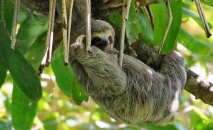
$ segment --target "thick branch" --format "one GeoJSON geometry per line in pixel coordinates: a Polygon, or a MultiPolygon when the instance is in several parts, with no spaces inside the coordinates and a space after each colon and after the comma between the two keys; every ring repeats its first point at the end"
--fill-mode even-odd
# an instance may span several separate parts
{"type": "Polygon", "coordinates": [[[205,80],[201,79],[201,77],[192,71],[188,69],[187,70],[187,80],[186,84],[185,89],[186,90],[192,94],[197,98],[202,100],[203,102],[212,106],[213,106],[213,85],[212,83],[205,80]]]}

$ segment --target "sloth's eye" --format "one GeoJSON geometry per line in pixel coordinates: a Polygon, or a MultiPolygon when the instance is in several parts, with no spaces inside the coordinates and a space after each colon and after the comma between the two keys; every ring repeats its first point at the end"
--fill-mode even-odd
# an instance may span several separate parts
{"type": "Polygon", "coordinates": [[[112,36],[109,36],[108,39],[110,43],[114,42],[112,40],[112,36]]]}

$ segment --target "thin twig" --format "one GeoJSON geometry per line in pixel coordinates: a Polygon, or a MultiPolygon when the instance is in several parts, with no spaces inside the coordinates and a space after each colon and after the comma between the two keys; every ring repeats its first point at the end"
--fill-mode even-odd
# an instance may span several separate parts
{"type": "Polygon", "coordinates": [[[53,38],[54,32],[53,34],[54,28],[55,15],[56,5],[57,0],[53,0],[53,8],[51,9],[53,9],[52,13],[51,26],[51,30],[50,37],[51,35],[49,43],[48,54],[50,56],[46,57],[48,58],[47,61],[48,65],[51,61],[52,57],[52,50],[53,42],[53,38]]]}
{"type": "Polygon", "coordinates": [[[49,64],[51,60],[52,52],[53,36],[53,31],[54,27],[53,29],[54,24],[55,12],[56,4],[56,0],[49,0],[49,15],[48,26],[48,30],[47,34],[46,43],[45,54],[42,60],[41,66],[44,66],[49,64]]]}
{"type": "Polygon", "coordinates": [[[15,48],[16,36],[17,26],[18,20],[18,16],[20,5],[20,1],[22,0],[16,0],[15,3],[14,14],[13,21],[12,32],[12,36],[11,47],[14,51],[15,48]]]}
{"type": "Polygon", "coordinates": [[[129,15],[129,11],[131,3],[131,0],[127,0],[126,3],[127,1],[126,14],[125,19],[128,20],[129,15]]]}
{"type": "Polygon", "coordinates": [[[67,18],[66,5],[65,0],[61,0],[62,4],[61,2],[62,10],[62,15],[63,29],[63,38],[64,52],[64,59],[65,65],[67,65],[69,60],[69,54],[68,50],[69,46],[68,48],[67,37],[67,18]]]}
{"type": "Polygon", "coordinates": [[[207,39],[208,38],[212,35],[208,24],[206,20],[205,15],[204,15],[202,7],[199,0],[195,0],[195,3],[199,14],[204,28],[206,35],[207,39]]]}
{"type": "MultiPolygon", "coordinates": [[[[70,42],[71,30],[72,20],[72,16],[73,4],[74,0],[70,0],[69,12],[68,23],[68,30],[67,28],[68,34],[67,32],[68,37],[67,42],[68,47],[67,50],[69,54],[70,42]]],[[[68,58],[69,60],[69,56],[68,54],[68,58]]]]}
{"type": "Polygon", "coordinates": [[[169,15],[169,19],[166,29],[164,33],[163,38],[160,45],[159,52],[160,54],[162,49],[162,48],[164,44],[169,31],[173,18],[173,17],[170,5],[169,0],[168,2],[167,0],[166,5],[168,9],[169,15]]]}
{"type": "Polygon", "coordinates": [[[124,44],[125,34],[126,26],[126,22],[128,18],[129,10],[131,2],[131,0],[123,0],[122,13],[122,25],[120,38],[120,42],[119,55],[119,64],[121,68],[122,66],[123,58],[124,44]]]}
{"type": "Polygon", "coordinates": [[[86,8],[87,7],[86,13],[87,15],[86,14],[87,18],[86,31],[86,49],[87,51],[91,51],[91,1],[90,0],[86,0],[86,6],[87,4],[86,8]]]}
{"type": "Polygon", "coordinates": [[[125,9],[126,0],[123,0],[122,15],[122,25],[120,38],[120,42],[119,55],[119,66],[122,67],[123,57],[124,43],[125,32],[126,24],[125,16],[126,8],[125,9]]]}

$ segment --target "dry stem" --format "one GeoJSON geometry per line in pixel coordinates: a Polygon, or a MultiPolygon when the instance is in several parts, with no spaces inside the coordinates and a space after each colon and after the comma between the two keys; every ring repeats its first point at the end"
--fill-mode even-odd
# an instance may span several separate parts
{"type": "Polygon", "coordinates": [[[66,5],[65,0],[61,0],[62,4],[61,2],[62,10],[62,16],[63,30],[63,39],[64,53],[64,59],[65,65],[67,65],[69,60],[69,54],[68,50],[69,46],[68,48],[67,37],[67,18],[66,5]]]}
{"type": "Polygon", "coordinates": [[[15,3],[14,14],[13,21],[12,32],[12,36],[11,47],[14,51],[15,47],[16,37],[17,24],[18,20],[18,16],[20,5],[20,0],[16,0],[15,3]]]}
{"type": "Polygon", "coordinates": [[[48,31],[46,41],[45,55],[44,56],[42,60],[41,66],[42,65],[48,65],[50,63],[52,54],[52,50],[53,38],[53,31],[54,27],[53,29],[54,24],[55,12],[56,4],[56,0],[49,0],[49,16],[48,31]]]}
{"type": "Polygon", "coordinates": [[[123,57],[124,46],[125,38],[126,23],[126,22],[128,18],[130,5],[131,4],[131,0],[123,0],[122,13],[122,25],[120,38],[120,42],[119,55],[119,63],[120,67],[122,67],[123,57]],[[127,7],[124,6],[127,4],[127,7]]]}
{"type": "Polygon", "coordinates": [[[199,0],[195,0],[195,3],[199,14],[204,28],[205,34],[206,32],[206,37],[208,38],[212,35],[209,27],[204,14],[203,11],[202,7],[199,0]]]}
{"type": "Polygon", "coordinates": [[[87,12],[86,10],[87,17],[86,32],[86,49],[87,51],[91,51],[91,1],[90,0],[86,0],[87,4],[86,3],[87,7],[87,12]]]}

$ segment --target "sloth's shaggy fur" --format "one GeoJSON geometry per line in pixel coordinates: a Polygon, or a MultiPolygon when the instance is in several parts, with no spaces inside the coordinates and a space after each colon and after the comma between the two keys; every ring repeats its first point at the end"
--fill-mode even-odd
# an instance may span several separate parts
{"type": "Polygon", "coordinates": [[[79,82],[82,86],[88,95],[98,104],[111,116],[119,121],[130,124],[151,123],[158,124],[162,124],[167,122],[171,119],[178,108],[180,94],[185,84],[186,78],[186,72],[185,72],[183,59],[179,53],[174,51],[169,53],[164,57],[161,68],[160,73],[158,73],[146,65],[142,62],[134,58],[124,54],[123,65],[121,69],[119,66],[117,60],[117,53],[109,54],[104,52],[98,48],[92,45],[92,52],[86,52],[85,49],[80,49],[79,47],[73,46],[71,48],[71,62],[73,70],[79,82]]]}
{"type": "MultiPolygon", "coordinates": [[[[117,120],[125,123],[137,125],[143,123],[147,123],[162,124],[167,122],[171,119],[178,108],[180,94],[186,82],[186,72],[184,68],[184,61],[182,57],[179,53],[174,51],[169,53],[164,56],[161,67],[160,72],[155,71],[142,62],[134,58],[124,54],[122,69],[118,64],[118,52],[113,48],[114,38],[114,31],[110,24],[101,20],[96,20],[92,19],[92,36],[101,38],[100,39],[112,37],[109,43],[102,48],[94,46],[92,46],[92,52],[86,52],[83,44],[76,43],[71,46],[70,51],[70,63],[77,79],[89,96],[98,104],[111,116],[117,120]]],[[[80,22],[80,19],[74,15],[83,16],[79,18],[85,19],[82,10],[85,10],[84,1],[86,0],[75,0],[73,14],[73,24],[79,24],[77,25],[72,25],[72,44],[78,35],[85,34],[85,23],[80,22]]]]}

